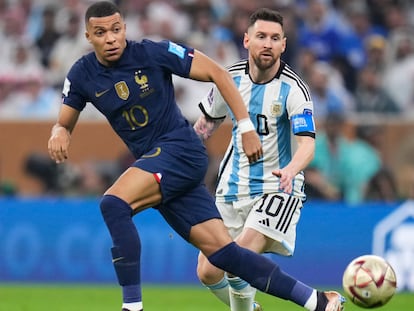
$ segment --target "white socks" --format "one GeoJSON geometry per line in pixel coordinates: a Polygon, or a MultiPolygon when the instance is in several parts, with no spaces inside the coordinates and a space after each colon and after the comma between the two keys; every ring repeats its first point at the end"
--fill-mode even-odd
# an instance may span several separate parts
{"type": "Polygon", "coordinates": [[[231,278],[227,277],[229,284],[230,307],[231,311],[253,311],[253,304],[256,292],[256,289],[250,286],[250,284],[241,279],[237,277],[231,278]]]}
{"type": "Polygon", "coordinates": [[[223,277],[222,280],[215,284],[209,285],[205,285],[217,298],[230,307],[231,311],[253,311],[253,306],[254,298],[256,293],[256,289],[252,287],[245,281],[237,277],[223,277]]]}
{"type": "Polygon", "coordinates": [[[130,311],[141,311],[143,309],[143,305],[142,302],[136,302],[132,303],[124,303],[122,304],[122,308],[124,308],[130,311]]]}

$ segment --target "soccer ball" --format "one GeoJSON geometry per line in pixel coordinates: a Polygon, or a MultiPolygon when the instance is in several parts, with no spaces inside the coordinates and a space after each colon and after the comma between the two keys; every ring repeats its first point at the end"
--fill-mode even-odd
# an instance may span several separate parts
{"type": "Polygon", "coordinates": [[[388,262],[381,257],[373,255],[363,255],[352,260],[346,268],[344,272],[342,282],[344,291],[350,300],[355,304],[363,308],[375,308],[386,304],[391,299],[395,292],[397,284],[395,272],[388,262]]]}

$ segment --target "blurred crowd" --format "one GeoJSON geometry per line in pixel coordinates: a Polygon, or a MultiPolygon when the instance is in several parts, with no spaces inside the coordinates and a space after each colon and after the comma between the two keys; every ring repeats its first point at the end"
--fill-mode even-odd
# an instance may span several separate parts
{"type": "MultiPolygon", "coordinates": [[[[145,38],[156,40],[168,39],[197,48],[225,66],[247,56],[242,43],[250,14],[258,7],[266,7],[279,10],[284,16],[287,48],[282,58],[294,68],[309,85],[315,108],[315,115],[319,130],[316,156],[307,173],[311,197],[333,200],[344,200],[354,203],[367,199],[390,200],[400,199],[392,172],[384,162],[378,148],[378,137],[381,133],[380,125],[366,126],[361,120],[376,118],[414,118],[414,2],[409,0],[283,0],[120,0],[115,1],[125,13],[128,38],[134,40],[145,38]],[[359,124],[351,141],[342,130],[342,125],[350,120],[359,124]]],[[[64,0],[58,3],[52,0],[0,0],[0,39],[2,43],[0,65],[0,119],[54,120],[57,114],[62,86],[66,73],[75,60],[92,49],[84,37],[84,10],[93,0],[64,0]]],[[[198,115],[197,102],[208,90],[211,85],[181,79],[177,77],[175,83],[178,103],[189,120],[193,123],[198,115]]],[[[100,114],[92,108],[81,115],[85,119],[101,119],[100,114]]]]}

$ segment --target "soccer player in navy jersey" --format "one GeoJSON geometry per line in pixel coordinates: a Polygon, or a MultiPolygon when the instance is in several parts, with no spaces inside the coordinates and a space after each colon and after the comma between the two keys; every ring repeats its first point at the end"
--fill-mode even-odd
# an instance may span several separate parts
{"type": "Polygon", "coordinates": [[[132,220],[133,215],[151,207],[157,209],[174,230],[187,241],[197,247],[213,265],[240,277],[260,290],[285,299],[302,302],[297,292],[302,290],[302,285],[279,269],[271,260],[239,246],[230,237],[212,198],[203,182],[208,162],[206,150],[192,127],[182,115],[175,101],[172,80],[173,74],[197,80],[214,82],[238,122],[244,151],[251,162],[257,161],[262,155],[262,147],[237,88],[226,70],[197,50],[168,41],[154,42],[146,40],[135,42],[126,39],[126,28],[120,9],[110,1],[100,1],[89,6],[85,14],[86,37],[93,47],[94,51],[80,58],[70,69],[63,87],[63,100],[57,121],[52,129],[48,144],[49,155],[58,163],[64,162],[69,156],[68,150],[72,133],[82,110],[88,102],[93,104],[105,117],[135,157],[136,161],[124,172],[104,194],[100,203],[101,212],[112,239],[112,260],[117,278],[122,290],[123,301],[122,310],[131,311],[143,311],[140,274],[140,261],[141,245],[138,232],[132,220]]]}
{"type": "MultiPolygon", "coordinates": [[[[244,45],[248,51],[248,59],[236,63],[228,68],[244,101],[252,123],[260,137],[263,149],[263,158],[251,164],[241,147],[241,137],[236,120],[231,116],[233,120],[232,138],[220,166],[216,194],[216,203],[225,224],[231,235],[239,245],[258,253],[273,253],[285,256],[292,256],[295,248],[296,226],[300,218],[302,203],[305,199],[303,170],[313,158],[315,147],[315,127],[313,117],[313,106],[307,84],[284,62],[280,58],[286,47],[286,39],[283,29],[283,16],[275,11],[263,8],[252,13],[247,31],[244,37],[244,45]]],[[[222,301],[230,306],[232,311],[242,311],[261,310],[260,305],[253,301],[256,291],[243,279],[230,275],[225,275],[223,271],[209,263],[205,255],[200,252],[198,270],[200,281],[222,301]]],[[[202,139],[207,139],[219,125],[228,113],[226,101],[214,86],[200,104],[203,113],[194,125],[196,131],[202,139]]],[[[301,299],[301,305],[310,310],[322,310],[337,311],[342,309],[342,298],[339,293],[331,291],[323,293],[302,284],[292,291],[292,295],[301,299]]]]}

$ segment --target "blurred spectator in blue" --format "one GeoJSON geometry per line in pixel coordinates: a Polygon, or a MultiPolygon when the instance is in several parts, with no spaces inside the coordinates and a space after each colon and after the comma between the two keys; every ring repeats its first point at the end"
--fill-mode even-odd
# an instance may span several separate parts
{"type": "Polygon", "coordinates": [[[24,26],[24,30],[25,34],[31,43],[35,42],[40,35],[43,27],[42,22],[42,18],[44,6],[42,1],[40,4],[38,0],[17,0],[15,6],[19,8],[22,12],[25,21],[24,26]]]}
{"type": "Polygon", "coordinates": [[[315,55],[318,60],[330,62],[340,53],[339,47],[340,48],[344,33],[339,24],[338,16],[333,9],[328,0],[309,0],[303,9],[304,11],[303,21],[299,29],[299,39],[300,47],[303,48],[310,49],[315,55]]]}
{"type": "Polygon", "coordinates": [[[341,200],[349,204],[356,204],[362,202],[365,197],[365,191],[371,179],[382,168],[382,160],[377,150],[364,140],[359,138],[349,139],[345,134],[344,130],[345,120],[343,114],[335,113],[330,113],[324,120],[322,129],[318,133],[316,140],[315,156],[309,167],[305,172],[307,183],[307,191],[309,199],[323,199],[333,201],[337,201],[341,200]]]}
{"type": "Polygon", "coordinates": [[[232,13],[229,28],[232,34],[232,40],[237,48],[240,59],[247,59],[247,51],[243,44],[243,40],[245,31],[248,27],[249,19],[251,13],[243,10],[234,8],[234,10],[232,13]]]}
{"type": "Polygon", "coordinates": [[[283,27],[287,42],[286,49],[283,53],[281,57],[285,62],[289,64],[296,69],[298,65],[300,49],[299,48],[299,40],[298,27],[299,23],[298,21],[300,17],[297,10],[296,6],[295,1],[287,0],[282,1],[275,1],[273,5],[274,5],[274,9],[278,10],[282,14],[284,18],[284,23],[283,27]]]}
{"type": "Polygon", "coordinates": [[[365,1],[355,0],[349,1],[338,1],[337,9],[339,9],[339,14],[343,23],[341,41],[337,43],[340,46],[338,55],[335,57],[334,61],[343,68],[343,76],[346,77],[345,83],[348,90],[354,92],[357,86],[357,75],[359,70],[366,64],[367,60],[366,40],[373,35],[386,36],[386,31],[382,26],[374,24],[372,22],[369,9],[367,6],[365,1]]]}
{"type": "Polygon", "coordinates": [[[222,65],[227,66],[232,64],[239,59],[237,47],[220,25],[214,20],[211,7],[205,7],[199,8],[195,7],[192,11],[192,19],[191,32],[186,39],[186,43],[197,48],[210,57],[214,59],[222,65]]]}
{"type": "Polygon", "coordinates": [[[381,74],[371,65],[367,65],[359,71],[358,86],[355,95],[355,112],[358,113],[382,115],[400,115],[401,109],[393,99],[382,86],[381,74]]]}

